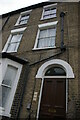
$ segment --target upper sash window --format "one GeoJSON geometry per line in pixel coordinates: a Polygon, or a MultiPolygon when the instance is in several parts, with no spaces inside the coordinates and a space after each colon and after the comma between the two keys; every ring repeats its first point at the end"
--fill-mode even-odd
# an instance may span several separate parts
{"type": "Polygon", "coordinates": [[[43,49],[52,48],[56,48],[55,44],[56,36],[56,30],[58,21],[54,21],[56,22],[51,22],[38,25],[39,29],[38,27],[38,30],[35,43],[33,50],[43,49]]]}
{"type": "Polygon", "coordinates": [[[30,15],[30,14],[32,10],[30,10],[28,11],[22,12],[19,17],[16,23],[16,25],[28,24],[27,23],[29,19],[30,15]]]}
{"type": "Polygon", "coordinates": [[[54,4],[52,5],[44,6],[43,9],[42,18],[40,19],[44,19],[55,18],[56,16],[56,10],[57,12],[56,5],[58,4],[54,4]]]}
{"type": "Polygon", "coordinates": [[[25,26],[24,28],[22,28],[11,30],[11,34],[10,35],[7,42],[4,47],[3,52],[9,52],[7,53],[13,52],[17,52],[19,46],[23,35],[23,33],[26,28],[25,26]]]}

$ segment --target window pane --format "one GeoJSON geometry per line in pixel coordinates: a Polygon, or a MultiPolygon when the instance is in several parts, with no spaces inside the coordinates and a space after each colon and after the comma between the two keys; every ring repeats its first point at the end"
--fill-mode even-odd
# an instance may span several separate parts
{"type": "Polygon", "coordinates": [[[11,89],[12,86],[16,77],[17,70],[18,69],[14,67],[9,65],[7,68],[5,76],[3,82],[2,80],[2,85],[0,87],[0,95],[1,93],[1,88],[2,90],[2,97],[0,97],[0,101],[2,99],[2,103],[0,102],[0,107],[2,105],[2,107],[4,107],[7,100],[9,96],[11,89]]]}
{"type": "Polygon", "coordinates": [[[29,14],[23,16],[22,15],[21,20],[29,19],[29,14]]]}
{"type": "Polygon", "coordinates": [[[39,45],[36,47],[41,48],[44,46],[42,45],[43,43],[39,41],[38,44],[39,45]]]}
{"type": "Polygon", "coordinates": [[[16,34],[18,35],[13,35],[10,42],[8,44],[7,50],[6,51],[14,52],[17,51],[19,45],[22,37],[22,34],[16,34]]]}
{"type": "Polygon", "coordinates": [[[10,44],[9,45],[7,51],[13,52],[17,51],[18,47],[20,43],[12,43],[10,44]]]}
{"type": "Polygon", "coordinates": [[[18,43],[16,43],[15,51],[17,51],[17,50],[19,46],[20,42],[18,43]]]}
{"type": "Polygon", "coordinates": [[[28,20],[26,19],[27,20],[22,20],[21,19],[20,24],[26,24],[28,20]]]}
{"type": "Polygon", "coordinates": [[[56,28],[50,28],[52,29],[48,29],[48,34],[47,32],[48,36],[55,36],[56,32],[56,28]]]}
{"type": "Polygon", "coordinates": [[[46,10],[45,9],[44,16],[51,14],[50,13],[50,9],[46,10]]]}
{"type": "Polygon", "coordinates": [[[3,84],[10,86],[11,86],[14,81],[16,76],[17,68],[16,68],[12,66],[8,66],[4,79],[2,83],[3,84]]]}
{"type": "Polygon", "coordinates": [[[19,24],[23,24],[27,23],[27,22],[29,18],[29,14],[27,15],[23,15],[20,20],[19,24]]]}
{"type": "Polygon", "coordinates": [[[15,34],[17,35],[13,35],[10,42],[17,42],[21,40],[22,34],[15,34]]]}
{"type": "Polygon", "coordinates": [[[29,18],[29,15],[25,15],[21,17],[21,20],[25,20],[29,18]]]}
{"type": "Polygon", "coordinates": [[[53,47],[55,46],[55,40],[53,36],[52,38],[48,38],[40,39],[38,43],[38,48],[53,47]]]}
{"type": "Polygon", "coordinates": [[[39,47],[41,48],[48,47],[48,39],[46,38],[42,39],[40,39],[39,44],[38,48],[39,47]]]}
{"type": "Polygon", "coordinates": [[[43,38],[53,36],[55,36],[56,32],[56,28],[48,28],[50,29],[42,30],[40,32],[39,38],[43,38]]]}
{"type": "Polygon", "coordinates": [[[12,43],[14,44],[9,44],[7,50],[7,51],[14,52],[15,52],[16,47],[16,43],[12,43]]]}
{"type": "Polygon", "coordinates": [[[7,99],[9,96],[10,91],[11,89],[7,87],[3,86],[0,86],[0,107],[4,107],[7,99]]]}
{"type": "Polygon", "coordinates": [[[55,17],[56,17],[56,14],[52,14],[48,17],[52,17],[50,18],[55,17]]]}
{"type": "Polygon", "coordinates": [[[52,8],[51,10],[51,14],[55,14],[56,13],[56,9],[52,8]]]}
{"type": "Polygon", "coordinates": [[[36,47],[41,48],[50,47],[54,47],[55,45],[55,40],[56,32],[56,28],[54,27],[55,28],[51,28],[43,30],[40,31],[38,42],[38,46],[36,47]]]}
{"type": "Polygon", "coordinates": [[[48,69],[45,74],[45,76],[66,76],[66,72],[61,68],[59,67],[53,67],[49,69],[48,69]]]}
{"type": "Polygon", "coordinates": [[[52,47],[55,46],[55,37],[51,37],[50,40],[51,45],[50,43],[51,48],[52,47]]]}
{"type": "Polygon", "coordinates": [[[49,18],[47,16],[43,16],[44,19],[49,18]]]}
{"type": "Polygon", "coordinates": [[[55,37],[51,37],[50,39],[49,37],[49,42],[48,43],[49,47],[54,47],[55,45],[55,37]]]}
{"type": "Polygon", "coordinates": [[[2,87],[2,107],[4,107],[7,99],[9,96],[9,95],[11,89],[7,87],[3,86],[2,87]]]}
{"type": "Polygon", "coordinates": [[[47,8],[49,9],[45,9],[44,12],[43,18],[47,18],[45,19],[49,18],[56,17],[56,8],[47,8]]]}
{"type": "Polygon", "coordinates": [[[39,38],[43,38],[46,37],[47,33],[47,30],[41,30],[40,33],[39,38]]]}

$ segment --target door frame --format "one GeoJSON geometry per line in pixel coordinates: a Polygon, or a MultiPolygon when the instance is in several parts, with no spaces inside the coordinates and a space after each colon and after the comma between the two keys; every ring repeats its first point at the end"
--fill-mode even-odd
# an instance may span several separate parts
{"type": "Polygon", "coordinates": [[[68,97],[68,80],[69,78],[72,79],[74,78],[74,75],[73,70],[70,64],[63,60],[59,59],[52,59],[54,60],[50,60],[41,65],[41,66],[38,70],[36,76],[36,78],[38,78],[42,80],[40,92],[38,104],[37,117],[38,120],[39,116],[40,105],[42,93],[44,80],[45,76],[44,77],[46,70],[48,70],[50,66],[54,66],[53,65],[55,66],[56,65],[64,69],[66,73],[66,76],[46,76],[47,77],[51,78],[49,77],[53,78],[51,77],[56,78],[65,78],[66,80],[66,111],[67,113],[67,109],[68,97]]]}
{"type": "Polygon", "coordinates": [[[67,80],[66,76],[44,76],[42,79],[41,87],[40,92],[38,105],[37,116],[37,120],[39,117],[40,106],[42,94],[44,81],[44,78],[65,78],[66,80],[66,112],[67,114],[67,110],[68,98],[68,78],[67,80]]]}

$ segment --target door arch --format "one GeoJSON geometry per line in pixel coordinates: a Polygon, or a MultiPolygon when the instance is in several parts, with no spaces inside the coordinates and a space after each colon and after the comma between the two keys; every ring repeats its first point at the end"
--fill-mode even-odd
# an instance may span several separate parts
{"type": "Polygon", "coordinates": [[[70,67],[70,63],[69,65],[66,61],[59,59],[53,59],[55,60],[51,60],[49,61],[44,63],[39,69],[37,73],[36,78],[43,78],[46,71],[51,65],[56,65],[60,66],[65,70],[66,74],[66,78],[74,78],[74,74],[71,66],[70,67]]]}
{"type": "MultiPolygon", "coordinates": [[[[41,110],[40,112],[41,108],[41,103],[43,103],[45,102],[41,100],[44,99],[43,94],[46,92],[43,92],[47,90],[44,90],[44,87],[47,88],[45,87],[47,84],[48,81],[49,83],[52,82],[51,87],[49,87],[53,89],[54,87],[54,83],[56,87],[56,85],[58,86],[59,89],[60,86],[63,86],[64,91],[66,92],[66,78],[74,78],[74,74],[72,69],[70,65],[66,62],[62,60],[58,59],[53,59],[55,60],[51,60],[43,64],[39,69],[37,73],[36,78],[42,78],[42,82],[40,95],[39,100],[37,115],[37,118],[39,118],[41,114],[41,110]],[[54,71],[53,70],[56,72],[57,71],[56,75],[55,73],[53,74],[52,72],[50,75],[50,71],[54,71]],[[60,84],[57,85],[57,84],[58,82],[61,83],[62,81],[62,85],[61,84],[59,85],[60,84]]],[[[53,112],[57,113],[56,112],[56,110],[53,106],[53,110],[52,108],[47,108],[50,113],[51,110],[52,114],[53,115],[53,112]]],[[[64,95],[65,97],[64,99],[66,99],[66,94],[64,95]]],[[[54,102],[53,105],[54,107],[54,102]]],[[[59,111],[58,109],[57,111],[59,111]]],[[[50,117],[49,115],[48,117],[50,117]]],[[[53,98],[54,100],[54,97],[53,98]]],[[[65,109],[66,111],[66,108],[65,109]]],[[[43,114],[43,111],[42,112],[43,114]]],[[[55,116],[52,116],[53,117],[55,116]]]]}

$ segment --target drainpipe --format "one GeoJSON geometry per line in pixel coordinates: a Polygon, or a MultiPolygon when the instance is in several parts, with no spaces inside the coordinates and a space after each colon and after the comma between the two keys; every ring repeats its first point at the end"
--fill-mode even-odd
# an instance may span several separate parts
{"type": "Polygon", "coordinates": [[[65,50],[66,48],[64,45],[64,19],[65,13],[63,12],[60,13],[61,21],[61,51],[65,50]]]}

